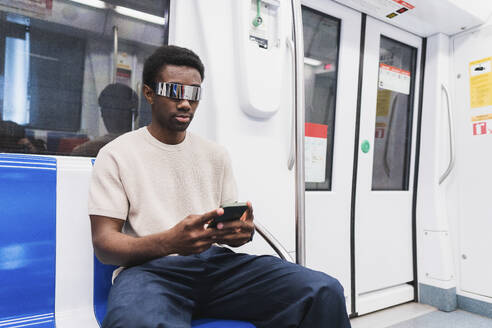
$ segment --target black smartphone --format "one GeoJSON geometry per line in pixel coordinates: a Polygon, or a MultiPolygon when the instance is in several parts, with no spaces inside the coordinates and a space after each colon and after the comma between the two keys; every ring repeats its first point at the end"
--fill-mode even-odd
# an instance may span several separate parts
{"type": "Polygon", "coordinates": [[[218,222],[223,222],[237,220],[241,218],[241,217],[248,208],[247,203],[243,202],[234,202],[236,203],[224,204],[220,206],[220,207],[224,209],[224,213],[222,216],[216,217],[213,220],[207,227],[216,228],[218,222]]]}

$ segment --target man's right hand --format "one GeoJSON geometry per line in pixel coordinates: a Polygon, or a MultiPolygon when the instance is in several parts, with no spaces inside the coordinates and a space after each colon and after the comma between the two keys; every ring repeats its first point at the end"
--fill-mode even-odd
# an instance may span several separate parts
{"type": "Polygon", "coordinates": [[[224,211],[222,208],[219,208],[201,215],[189,215],[169,230],[165,232],[167,236],[166,240],[170,243],[171,248],[174,249],[176,254],[183,255],[197,254],[207,250],[216,242],[217,237],[217,231],[214,229],[207,229],[206,225],[210,223],[213,218],[223,215],[224,211]]]}

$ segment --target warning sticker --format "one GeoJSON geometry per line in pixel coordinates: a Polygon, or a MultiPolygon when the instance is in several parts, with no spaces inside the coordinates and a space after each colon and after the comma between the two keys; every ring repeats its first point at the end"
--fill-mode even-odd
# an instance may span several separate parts
{"type": "Polygon", "coordinates": [[[125,84],[131,87],[132,64],[132,61],[133,57],[128,55],[127,53],[122,52],[118,52],[117,61],[116,82],[120,83],[125,84]]]}
{"type": "Polygon", "coordinates": [[[393,91],[409,95],[410,89],[411,73],[408,71],[384,64],[385,63],[380,63],[379,77],[378,84],[379,88],[393,91]]]}
{"type": "Polygon", "coordinates": [[[304,144],[305,152],[305,182],[325,182],[327,145],[327,141],[328,125],[312,123],[305,123],[305,146],[304,144]]]}
{"type": "Polygon", "coordinates": [[[486,121],[485,121],[474,123],[472,124],[473,134],[475,136],[489,135],[492,134],[492,121],[490,120],[486,121]]]}
{"type": "Polygon", "coordinates": [[[345,1],[336,0],[350,7],[355,8],[372,16],[383,18],[394,19],[398,19],[399,16],[403,14],[408,15],[406,12],[410,12],[416,8],[411,2],[400,0],[373,0],[369,1],[351,0],[343,0],[345,1]]]}
{"type": "Polygon", "coordinates": [[[475,136],[489,135],[492,134],[492,114],[485,114],[483,115],[474,116],[471,118],[472,124],[472,134],[475,136]]]}
{"type": "Polygon", "coordinates": [[[492,72],[491,68],[492,56],[484,59],[472,62],[471,61],[469,65],[470,81],[470,94],[471,108],[479,108],[488,106],[492,106],[492,72]]]}

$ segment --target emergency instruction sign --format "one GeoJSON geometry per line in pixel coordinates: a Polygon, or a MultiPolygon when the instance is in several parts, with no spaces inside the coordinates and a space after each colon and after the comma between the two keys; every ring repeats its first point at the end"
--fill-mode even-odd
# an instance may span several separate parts
{"type": "Polygon", "coordinates": [[[382,63],[380,63],[379,75],[378,84],[379,88],[393,91],[409,95],[410,91],[411,73],[408,71],[382,63]]]}
{"type": "Polygon", "coordinates": [[[492,60],[492,56],[487,58],[471,62],[470,62],[469,66],[470,80],[470,100],[472,109],[484,107],[492,105],[492,72],[491,68],[492,60]]]}
{"type": "Polygon", "coordinates": [[[305,150],[305,182],[324,182],[326,178],[326,166],[327,144],[328,125],[312,123],[305,123],[305,142],[304,146],[305,150]]]}

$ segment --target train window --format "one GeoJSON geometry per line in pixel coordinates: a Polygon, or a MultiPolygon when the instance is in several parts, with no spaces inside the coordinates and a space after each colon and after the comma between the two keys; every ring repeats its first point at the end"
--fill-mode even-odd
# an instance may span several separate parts
{"type": "Polygon", "coordinates": [[[305,153],[306,159],[305,170],[306,190],[331,190],[332,174],[333,149],[337,84],[338,61],[340,32],[340,20],[329,16],[325,14],[303,6],[302,11],[305,59],[304,63],[305,99],[305,153]]]}
{"type": "Polygon", "coordinates": [[[412,120],[414,97],[414,89],[416,58],[417,50],[412,47],[386,37],[381,36],[380,47],[379,74],[375,130],[372,186],[372,190],[408,190],[409,186],[410,158],[411,150],[412,120]]]}
{"type": "Polygon", "coordinates": [[[0,152],[16,152],[65,155],[96,156],[100,148],[120,134],[149,124],[151,116],[150,107],[141,94],[143,62],[157,47],[167,43],[167,17],[169,10],[169,1],[133,0],[84,1],[66,0],[40,0],[35,3],[27,1],[7,1],[0,4],[0,152]]]}

